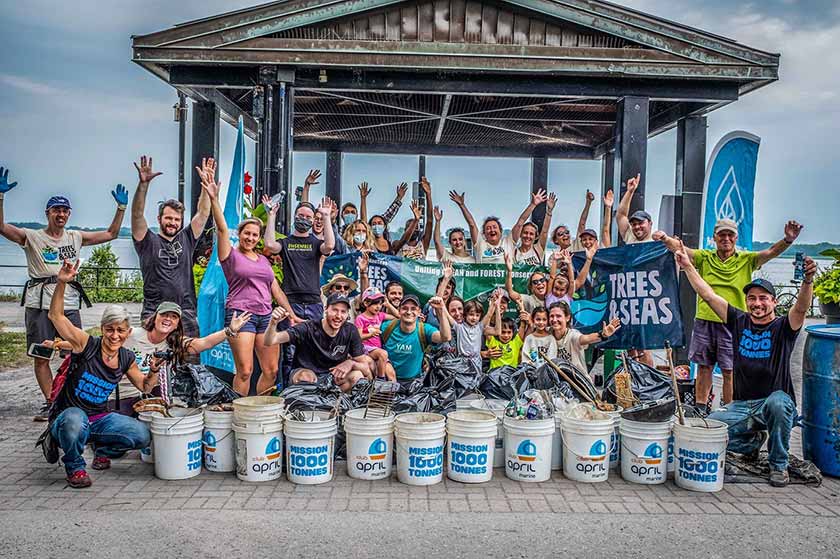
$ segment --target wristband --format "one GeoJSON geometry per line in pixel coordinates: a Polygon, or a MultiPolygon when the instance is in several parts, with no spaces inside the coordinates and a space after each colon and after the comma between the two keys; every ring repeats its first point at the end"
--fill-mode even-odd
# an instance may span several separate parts
{"type": "Polygon", "coordinates": [[[226,337],[231,338],[235,338],[238,336],[238,332],[234,332],[229,326],[226,326],[224,330],[226,337]]]}
{"type": "Polygon", "coordinates": [[[803,279],[802,282],[803,284],[808,285],[812,284],[813,282],[813,278],[809,280],[807,279],[803,279]]]}
{"type": "Polygon", "coordinates": [[[118,210],[125,211],[127,207],[127,205],[126,204],[118,204],[117,207],[118,210]]]}
{"type": "Polygon", "coordinates": [[[783,239],[783,240],[786,244],[790,245],[793,244],[794,241],[793,240],[789,240],[786,238],[783,239]]]}
{"type": "Polygon", "coordinates": [[[0,192],[0,200],[1,202],[4,198],[5,194],[5,192],[0,192]]]}
{"type": "Polygon", "coordinates": [[[600,331],[597,333],[600,340],[603,341],[607,339],[607,335],[606,337],[603,333],[603,331],[600,331]]]}

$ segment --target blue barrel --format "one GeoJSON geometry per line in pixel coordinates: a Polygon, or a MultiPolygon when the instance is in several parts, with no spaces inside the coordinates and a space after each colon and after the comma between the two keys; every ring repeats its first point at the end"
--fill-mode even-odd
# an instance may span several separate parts
{"type": "Polygon", "coordinates": [[[803,450],[805,459],[812,461],[824,474],[840,478],[840,325],[813,325],[805,328],[808,335],[804,348],[803,359],[802,409],[803,417],[803,450]]]}

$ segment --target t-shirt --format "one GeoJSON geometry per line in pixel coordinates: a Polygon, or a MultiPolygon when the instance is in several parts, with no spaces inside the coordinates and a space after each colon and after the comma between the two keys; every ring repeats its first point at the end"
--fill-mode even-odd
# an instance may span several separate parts
{"type": "Polygon", "coordinates": [[[522,294],[521,298],[523,306],[526,312],[531,313],[535,308],[540,307],[547,307],[547,301],[540,300],[539,298],[534,295],[530,294],[522,294]]]}
{"type": "Polygon", "coordinates": [[[412,246],[406,244],[401,248],[400,255],[401,256],[406,259],[417,260],[426,260],[426,251],[424,250],[422,242],[418,242],[416,245],[412,246]]]}
{"type": "Polygon", "coordinates": [[[107,402],[115,387],[136,360],[133,353],[125,347],[121,347],[118,352],[118,367],[114,369],[106,366],[101,357],[102,339],[91,335],[84,349],[80,354],[74,354],[73,358],[78,360],[78,364],[68,375],[63,388],[56,399],[55,410],[62,411],[71,407],[77,407],[89,416],[99,415],[107,412],[107,402]]]}
{"type": "Polygon", "coordinates": [[[267,258],[259,254],[256,261],[252,260],[238,249],[234,247],[227,258],[220,263],[229,287],[229,291],[226,299],[225,308],[246,311],[259,315],[271,314],[272,308],[271,286],[275,278],[273,270],[267,258]]]}
{"type": "MultiPolygon", "coordinates": [[[[389,358],[399,380],[413,379],[421,374],[424,353],[419,339],[419,319],[411,333],[405,333],[402,329],[401,323],[397,325],[391,332],[387,340],[383,344],[383,348],[388,352],[389,358]]],[[[424,331],[427,345],[431,345],[431,337],[439,330],[429,325],[424,325],[424,331]]],[[[392,321],[385,321],[382,325],[382,332],[384,333],[392,321]]]]}
{"type": "Polygon", "coordinates": [[[450,251],[445,249],[443,256],[441,259],[443,261],[449,261],[455,263],[475,263],[475,259],[472,255],[462,256],[457,255],[450,251]]]}
{"type": "Polygon", "coordinates": [[[280,253],[283,263],[283,276],[282,289],[291,303],[311,304],[320,302],[320,262],[322,241],[310,233],[307,237],[289,236],[278,241],[281,247],[280,253]]]}
{"type": "MultiPolygon", "coordinates": [[[[746,310],[745,295],[742,290],[751,281],[753,272],[758,269],[757,252],[737,252],[722,262],[716,250],[694,250],[694,265],[703,279],[711,286],[715,293],[721,296],[731,305],[741,310],[746,310]]],[[[722,321],[706,302],[698,296],[696,318],[719,323],[722,321]]]]}
{"type": "Polygon", "coordinates": [[[564,301],[571,307],[573,301],[571,297],[567,294],[562,297],[558,297],[552,293],[546,295],[545,304],[546,308],[550,308],[552,304],[562,301],[564,301]]]}
{"type": "Polygon", "coordinates": [[[505,235],[501,239],[499,243],[495,245],[488,243],[484,237],[480,236],[475,245],[475,258],[477,263],[483,263],[504,264],[505,260],[505,253],[512,256],[514,252],[514,245],[510,236],[505,235]]]}
{"type": "Polygon", "coordinates": [[[781,390],[785,392],[796,402],[793,383],[790,372],[790,359],[799,330],[792,330],[787,316],[778,317],[767,325],[757,325],[752,322],[748,313],[729,305],[727,313],[727,328],[733,333],[734,365],[734,399],[739,401],[766,398],[774,391],[781,390]]]}
{"type": "MultiPolygon", "coordinates": [[[[165,351],[170,348],[165,339],[156,344],[152,343],[148,337],[148,331],[143,328],[133,328],[131,333],[125,342],[123,346],[134,354],[137,365],[143,375],[148,375],[150,370],[150,363],[154,353],[160,351],[165,351]]],[[[135,397],[141,395],[141,391],[134,386],[126,376],[119,383],[119,394],[121,399],[135,397]]]]}
{"type": "Polygon", "coordinates": [[[143,239],[133,243],[138,256],[143,280],[144,301],[141,315],[145,318],[154,313],[158,305],[164,301],[177,303],[188,314],[195,315],[196,305],[196,298],[193,273],[193,253],[197,242],[189,224],[170,241],[148,229],[143,239]]]}
{"type": "Polygon", "coordinates": [[[586,250],[581,241],[580,237],[576,237],[571,243],[569,250],[571,253],[584,251],[586,250]]]}
{"type": "Polygon", "coordinates": [[[521,352],[521,357],[522,361],[534,364],[540,364],[544,361],[538,352],[538,348],[546,348],[548,359],[554,359],[557,355],[557,345],[553,336],[549,334],[545,336],[540,337],[530,334],[524,340],[521,352]]]}
{"type": "Polygon", "coordinates": [[[581,342],[582,333],[575,329],[569,328],[564,336],[559,339],[555,338],[557,345],[557,356],[568,361],[582,372],[586,372],[587,370],[584,351],[588,345],[583,345],[581,342]]]}
{"type": "MultiPolygon", "coordinates": [[[[383,312],[380,312],[372,318],[364,313],[358,314],[355,319],[355,325],[361,334],[367,334],[371,327],[381,329],[381,325],[387,315],[383,312]]],[[[382,348],[380,336],[373,336],[363,340],[363,344],[366,349],[382,348]]]]}
{"type": "Polygon", "coordinates": [[[542,262],[542,252],[537,250],[536,245],[533,245],[528,251],[523,252],[518,248],[515,249],[514,254],[514,261],[516,264],[535,265],[540,265],[542,262]]]}
{"type": "Polygon", "coordinates": [[[648,235],[648,236],[642,239],[637,239],[633,233],[632,227],[628,227],[627,231],[625,232],[624,239],[625,244],[632,244],[644,242],[649,242],[653,240],[652,235],[652,230],[648,235]]]}
{"type": "Polygon", "coordinates": [[[456,346],[458,355],[465,357],[472,361],[475,366],[477,371],[481,371],[482,367],[480,351],[481,351],[483,330],[485,326],[480,322],[474,325],[470,325],[465,322],[458,323],[456,322],[452,328],[456,335],[457,342],[456,346]]]}
{"type": "Polygon", "coordinates": [[[502,357],[491,359],[489,364],[491,369],[506,365],[514,367],[518,366],[520,362],[520,355],[523,344],[523,340],[516,332],[509,342],[503,342],[498,338],[494,336],[490,336],[486,341],[486,348],[491,349],[501,348],[502,352],[502,357]]]}
{"type": "Polygon", "coordinates": [[[309,369],[316,373],[326,373],[332,368],[352,357],[357,357],[364,354],[364,350],[360,336],[355,326],[351,323],[345,322],[334,337],[330,337],[324,330],[321,321],[310,320],[293,326],[287,330],[290,338],[290,343],[295,346],[293,368],[304,368],[309,369]]]}
{"type": "MultiPolygon", "coordinates": [[[[74,230],[64,230],[60,239],[54,239],[47,234],[45,229],[28,229],[24,228],[25,240],[23,247],[27,261],[27,270],[30,278],[42,278],[56,276],[62,265],[64,260],[75,262],[79,256],[82,243],[82,232],[74,230]]],[[[27,288],[24,304],[26,308],[32,308],[49,309],[51,299],[55,289],[55,284],[40,284],[27,288]],[[41,297],[43,288],[43,300],[41,297]]],[[[80,308],[80,300],[79,293],[69,285],[65,290],[65,310],[74,310],[80,308]]]]}

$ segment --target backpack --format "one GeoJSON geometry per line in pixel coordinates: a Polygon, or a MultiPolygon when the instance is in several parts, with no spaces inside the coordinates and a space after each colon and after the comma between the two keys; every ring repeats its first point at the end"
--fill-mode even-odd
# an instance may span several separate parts
{"type": "MultiPolygon", "coordinates": [[[[419,320],[417,324],[418,331],[418,335],[422,352],[425,353],[428,345],[425,330],[425,323],[419,320]]],[[[381,334],[381,339],[383,346],[387,341],[392,333],[399,323],[399,319],[393,319],[381,334]]]]}

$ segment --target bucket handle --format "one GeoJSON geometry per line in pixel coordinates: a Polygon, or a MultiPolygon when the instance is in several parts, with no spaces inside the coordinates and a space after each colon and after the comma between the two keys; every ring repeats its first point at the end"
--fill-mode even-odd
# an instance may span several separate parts
{"type": "Polygon", "coordinates": [[[192,413],[191,414],[185,415],[183,416],[174,423],[166,428],[166,432],[168,433],[171,429],[175,427],[183,420],[188,417],[193,417],[200,414],[192,413]]]}
{"type": "MultiPolygon", "coordinates": [[[[624,441],[624,437],[620,437],[621,439],[621,449],[625,450],[629,453],[630,453],[632,457],[639,459],[649,459],[654,457],[650,457],[642,455],[638,455],[634,452],[626,445],[624,441]]],[[[667,460],[667,454],[664,458],[667,460]]]]}
{"type": "MultiPolygon", "coordinates": [[[[561,440],[563,444],[563,448],[568,450],[573,454],[579,458],[583,459],[587,459],[600,458],[600,456],[594,456],[577,454],[574,450],[571,449],[566,440],[562,429],[560,429],[560,434],[561,440]]],[[[605,456],[606,457],[610,456],[615,449],[618,441],[618,437],[610,437],[617,439],[612,442],[608,451],[605,456]]]]}
{"type": "MultiPolygon", "coordinates": [[[[232,428],[226,435],[217,441],[217,444],[222,442],[223,441],[234,432],[233,431],[232,428]]],[[[205,446],[208,444],[202,439],[202,444],[205,446]]]]}

